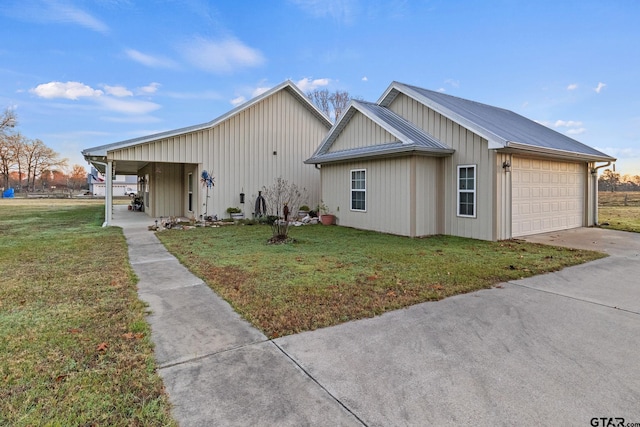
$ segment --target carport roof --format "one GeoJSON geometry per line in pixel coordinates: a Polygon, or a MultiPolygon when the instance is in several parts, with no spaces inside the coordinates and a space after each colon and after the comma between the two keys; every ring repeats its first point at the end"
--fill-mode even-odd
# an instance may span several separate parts
{"type": "Polygon", "coordinates": [[[378,101],[378,105],[388,107],[401,92],[488,140],[490,149],[509,149],[579,157],[587,160],[600,161],[615,161],[615,158],[608,155],[534,121],[508,110],[398,82],[393,82],[378,101]]]}

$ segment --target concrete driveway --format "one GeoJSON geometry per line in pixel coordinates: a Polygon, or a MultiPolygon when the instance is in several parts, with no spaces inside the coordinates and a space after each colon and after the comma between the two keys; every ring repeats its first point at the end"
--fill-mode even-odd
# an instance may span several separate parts
{"type": "Polygon", "coordinates": [[[373,318],[277,339],[275,343],[338,401],[368,426],[415,425],[589,425],[592,418],[621,417],[628,422],[640,422],[640,235],[599,229],[580,229],[531,237],[531,241],[606,251],[611,257],[549,274],[508,283],[500,287],[418,305],[373,318]]]}
{"type": "Polygon", "coordinates": [[[369,319],[271,340],[247,323],[201,281],[178,263],[147,228],[154,220],[119,209],[113,214],[127,237],[131,263],[139,279],[139,294],[153,313],[149,318],[160,372],[173,406],[173,414],[182,426],[239,425],[265,426],[338,425],[370,426],[457,425],[591,425],[591,418],[624,418],[627,423],[640,423],[640,235],[595,229],[582,229],[531,237],[533,241],[608,251],[611,257],[549,274],[503,284],[495,288],[421,304],[369,319]]]}

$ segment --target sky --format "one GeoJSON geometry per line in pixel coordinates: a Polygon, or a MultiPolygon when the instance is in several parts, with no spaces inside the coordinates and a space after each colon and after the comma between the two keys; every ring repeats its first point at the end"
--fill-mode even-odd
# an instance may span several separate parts
{"type": "Polygon", "coordinates": [[[19,120],[16,129],[29,139],[40,139],[72,164],[88,165],[80,153],[83,149],[207,122],[288,79],[305,92],[316,89],[347,91],[352,97],[376,102],[393,80],[512,110],[617,158],[616,172],[640,175],[640,3],[636,0],[524,0],[242,0],[153,0],[1,0],[0,11],[0,111],[13,108],[19,120]]]}

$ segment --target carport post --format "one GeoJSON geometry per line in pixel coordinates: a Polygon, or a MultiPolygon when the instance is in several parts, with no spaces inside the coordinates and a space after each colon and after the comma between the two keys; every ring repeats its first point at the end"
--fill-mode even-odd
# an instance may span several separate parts
{"type": "Polygon", "coordinates": [[[113,181],[113,173],[114,163],[111,159],[111,161],[107,161],[106,170],[105,201],[105,222],[103,223],[103,227],[110,226],[112,222],[113,206],[113,189],[112,185],[113,181]]]}

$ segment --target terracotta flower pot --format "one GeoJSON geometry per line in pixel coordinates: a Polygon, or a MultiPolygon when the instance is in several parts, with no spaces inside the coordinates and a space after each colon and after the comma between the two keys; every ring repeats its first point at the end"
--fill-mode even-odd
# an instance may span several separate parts
{"type": "Polygon", "coordinates": [[[320,220],[323,225],[331,225],[335,223],[335,215],[331,214],[323,214],[320,216],[320,220]]]}

